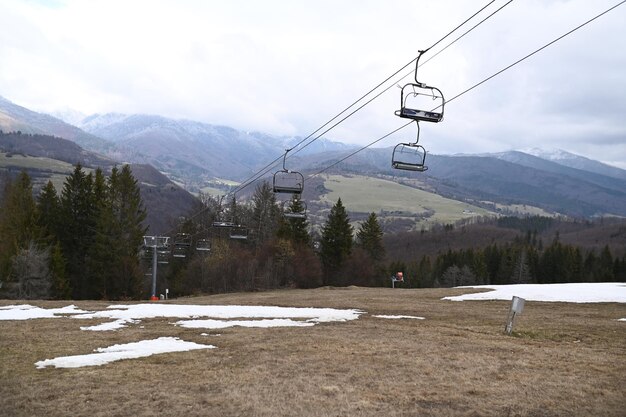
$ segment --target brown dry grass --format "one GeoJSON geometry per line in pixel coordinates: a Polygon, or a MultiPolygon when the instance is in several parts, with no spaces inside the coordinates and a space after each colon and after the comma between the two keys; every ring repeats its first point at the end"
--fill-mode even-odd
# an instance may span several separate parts
{"type": "MultiPolygon", "coordinates": [[[[201,336],[202,330],[175,327],[166,319],[152,319],[115,332],[89,332],[78,329],[89,321],[68,319],[46,319],[0,322],[0,415],[13,416],[171,416],[564,416],[626,416],[626,323],[615,320],[626,316],[626,306],[618,304],[579,304],[527,302],[514,338],[501,334],[510,302],[441,302],[440,297],[472,291],[455,289],[421,290],[368,289],[351,287],[342,289],[292,290],[211,296],[170,301],[174,303],[267,305],[350,308],[362,309],[368,313],[354,322],[321,324],[310,328],[230,329],[208,332],[221,335],[201,336]],[[177,336],[184,340],[216,345],[218,349],[167,354],[78,369],[35,369],[35,361],[60,356],[88,353],[97,348],[162,336],[177,336]],[[389,320],[370,317],[374,314],[398,314],[424,316],[427,320],[389,320]]],[[[98,302],[76,302],[80,308],[104,308],[109,304],[98,302]]],[[[45,307],[66,306],[68,302],[43,302],[30,303],[45,307]]],[[[0,306],[13,303],[1,300],[0,306]]]]}

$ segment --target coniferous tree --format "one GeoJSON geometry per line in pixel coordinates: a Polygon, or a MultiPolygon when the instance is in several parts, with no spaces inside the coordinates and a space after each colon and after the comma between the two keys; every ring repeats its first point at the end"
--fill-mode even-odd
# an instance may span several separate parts
{"type": "Polygon", "coordinates": [[[13,271],[12,260],[20,251],[29,249],[34,244],[39,244],[43,236],[39,223],[37,206],[32,194],[32,184],[29,176],[24,170],[14,181],[10,181],[5,188],[3,201],[0,207],[0,280],[9,281],[13,271]]]}
{"type": "Polygon", "coordinates": [[[272,188],[267,181],[264,181],[257,185],[252,199],[252,222],[251,227],[254,232],[254,240],[256,245],[260,246],[272,239],[277,230],[280,214],[276,202],[276,198],[272,188]]]}
{"type": "Polygon", "coordinates": [[[383,260],[385,256],[385,249],[382,240],[383,233],[376,215],[373,211],[368,217],[365,222],[362,223],[359,228],[356,235],[358,246],[364,249],[372,259],[377,262],[383,260]]]}
{"type": "Polygon", "coordinates": [[[60,219],[60,201],[55,188],[51,181],[49,181],[42,189],[37,200],[37,205],[39,213],[39,224],[46,235],[50,242],[54,242],[58,240],[59,230],[61,226],[60,219]]]}
{"type": "MultiPolygon", "coordinates": [[[[126,298],[139,298],[141,294],[142,277],[139,265],[139,251],[146,229],[143,225],[146,214],[137,184],[128,165],[124,165],[121,171],[116,168],[113,169],[107,185],[100,185],[102,198],[97,224],[95,241],[89,257],[92,274],[93,287],[96,291],[98,297],[115,299],[126,298]]],[[[99,180],[95,181],[97,191],[99,180]]]]}
{"type": "Polygon", "coordinates": [[[71,289],[66,274],[65,260],[62,253],[60,243],[56,242],[53,246],[50,247],[49,262],[49,269],[51,285],[51,297],[58,299],[67,299],[71,297],[71,289]]]}
{"type": "Polygon", "coordinates": [[[337,274],[352,250],[353,238],[353,229],[349,222],[348,216],[340,198],[339,198],[336,204],[332,207],[326,223],[323,228],[320,246],[320,256],[324,273],[324,279],[326,284],[335,283],[337,274]]]}
{"type": "Polygon", "coordinates": [[[63,253],[67,262],[67,274],[72,290],[72,297],[76,299],[88,298],[93,292],[90,286],[90,280],[87,268],[87,255],[90,251],[95,237],[96,215],[96,208],[92,197],[93,189],[93,178],[91,174],[85,175],[80,164],[77,164],[72,174],[66,178],[60,199],[61,203],[61,212],[60,219],[63,225],[59,235],[63,253]]]}
{"type": "MultiPolygon", "coordinates": [[[[308,222],[306,218],[281,218],[279,228],[277,232],[278,237],[292,241],[295,245],[302,245],[311,246],[311,238],[308,229],[308,222]]],[[[304,206],[298,195],[294,195],[289,202],[288,211],[292,213],[304,213],[304,206]]]]}
{"type": "Polygon", "coordinates": [[[415,278],[417,281],[417,286],[423,288],[429,288],[433,286],[433,275],[431,262],[429,256],[423,256],[420,262],[418,267],[418,271],[415,278]]]}
{"type": "Polygon", "coordinates": [[[598,261],[598,267],[595,274],[594,279],[595,282],[609,282],[614,281],[613,264],[613,258],[610,249],[606,244],[600,253],[598,261]]]}
{"type": "Polygon", "coordinates": [[[513,267],[513,271],[509,283],[514,284],[523,284],[531,282],[530,269],[528,265],[528,258],[527,253],[525,249],[517,250],[517,256],[513,267]]]}

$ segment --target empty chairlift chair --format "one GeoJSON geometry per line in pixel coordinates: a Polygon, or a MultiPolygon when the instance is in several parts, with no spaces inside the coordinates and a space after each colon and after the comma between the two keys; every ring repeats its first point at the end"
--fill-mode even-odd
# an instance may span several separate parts
{"type": "Polygon", "coordinates": [[[196,243],[196,251],[203,253],[209,252],[211,249],[211,241],[208,239],[198,239],[196,243]]]}
{"type": "Polygon", "coordinates": [[[419,122],[416,122],[418,128],[416,141],[413,143],[400,143],[395,146],[392,155],[392,167],[396,169],[423,172],[429,168],[425,164],[426,152],[425,148],[417,143],[419,140],[419,122]]]}
{"type": "Polygon", "coordinates": [[[409,83],[402,87],[401,94],[401,109],[394,111],[397,116],[417,121],[434,122],[436,123],[441,121],[444,115],[445,99],[442,92],[438,88],[427,85],[417,80],[417,70],[419,66],[419,60],[421,56],[425,51],[420,51],[420,54],[416,60],[415,77],[415,83],[409,83]]]}
{"type": "Polygon", "coordinates": [[[283,162],[283,169],[274,173],[273,180],[273,189],[274,193],[302,194],[304,187],[304,176],[299,172],[286,169],[285,164],[287,153],[292,149],[287,149],[284,155],[283,162]]]}
{"type": "Polygon", "coordinates": [[[227,210],[220,209],[215,219],[212,223],[212,227],[220,229],[225,228],[231,228],[235,226],[234,222],[232,220],[226,211],[227,210]]]}
{"type": "Polygon", "coordinates": [[[305,202],[301,200],[297,200],[297,205],[292,201],[285,201],[283,204],[283,216],[288,219],[307,219],[307,207],[305,202]]]}
{"type": "Polygon", "coordinates": [[[173,247],[173,251],[172,256],[176,258],[185,258],[190,247],[192,243],[192,238],[190,234],[184,233],[178,233],[175,238],[173,247]]]}
{"type": "Polygon", "coordinates": [[[230,230],[230,236],[229,234],[230,239],[237,240],[247,240],[248,238],[249,230],[247,227],[239,225],[234,225],[230,230]]]}
{"type": "Polygon", "coordinates": [[[168,264],[169,262],[170,249],[169,240],[171,238],[164,236],[158,236],[155,238],[156,242],[157,258],[157,262],[161,264],[168,264]]]}

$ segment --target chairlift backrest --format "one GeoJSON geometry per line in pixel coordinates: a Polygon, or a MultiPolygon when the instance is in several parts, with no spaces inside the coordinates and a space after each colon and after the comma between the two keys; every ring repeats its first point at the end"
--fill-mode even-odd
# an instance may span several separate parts
{"type": "Polygon", "coordinates": [[[436,123],[441,121],[444,115],[445,99],[442,92],[438,88],[426,85],[418,80],[417,72],[418,72],[420,57],[429,49],[420,51],[415,63],[414,83],[409,83],[403,86],[401,90],[400,110],[396,110],[395,114],[400,117],[418,121],[434,122],[436,123]]]}
{"type": "Polygon", "coordinates": [[[392,158],[392,167],[395,169],[423,172],[429,169],[425,164],[426,152],[425,148],[416,143],[400,143],[394,147],[392,158]]]}
{"type": "Polygon", "coordinates": [[[157,238],[156,236],[143,236],[144,244],[145,247],[152,247],[156,246],[157,238]]]}
{"type": "Polygon", "coordinates": [[[172,256],[175,258],[184,258],[187,256],[187,252],[188,246],[176,246],[176,244],[173,248],[172,252],[172,256]]]}
{"type": "Polygon", "coordinates": [[[178,233],[175,238],[174,243],[175,247],[187,247],[191,246],[192,242],[192,237],[190,234],[186,233],[178,233]]]}
{"type": "Polygon", "coordinates": [[[283,215],[285,218],[302,219],[307,219],[307,207],[305,202],[301,200],[298,201],[301,207],[300,211],[292,211],[291,202],[290,200],[283,202],[283,215]]]}
{"type": "Polygon", "coordinates": [[[304,177],[300,172],[288,170],[286,167],[286,158],[288,153],[292,149],[287,149],[283,157],[283,169],[274,173],[273,178],[273,193],[279,193],[302,194],[304,187],[304,177]]]}
{"type": "Polygon", "coordinates": [[[227,221],[216,221],[212,223],[212,227],[217,228],[231,228],[235,226],[235,224],[231,222],[227,221]]]}
{"type": "Polygon", "coordinates": [[[284,171],[278,171],[274,173],[273,180],[273,191],[276,193],[282,193],[301,194],[303,191],[304,181],[304,177],[300,172],[283,170],[284,171]]]}
{"type": "Polygon", "coordinates": [[[245,227],[237,225],[232,228],[230,232],[230,236],[228,236],[232,239],[239,240],[246,240],[248,237],[249,230],[245,227]]]}
{"type": "Polygon", "coordinates": [[[165,249],[169,248],[169,239],[171,239],[167,236],[157,236],[156,239],[156,245],[157,249],[165,249]]]}
{"type": "Polygon", "coordinates": [[[418,121],[435,122],[439,122],[443,119],[444,113],[445,100],[442,92],[438,88],[429,86],[422,83],[417,84],[409,83],[404,86],[401,91],[401,106],[400,110],[396,110],[395,114],[400,117],[418,121]]]}
{"type": "Polygon", "coordinates": [[[198,239],[196,243],[196,250],[199,251],[205,252],[206,251],[210,251],[211,249],[211,241],[208,239],[198,239]]]}

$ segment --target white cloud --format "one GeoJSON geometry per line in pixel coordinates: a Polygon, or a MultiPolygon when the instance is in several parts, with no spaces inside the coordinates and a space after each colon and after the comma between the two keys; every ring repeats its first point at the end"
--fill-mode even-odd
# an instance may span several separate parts
{"type": "MultiPolygon", "coordinates": [[[[349,1],[189,1],[69,0],[57,3],[5,0],[0,6],[0,94],[26,107],[49,111],[69,107],[88,113],[102,112],[152,113],[228,125],[241,129],[306,136],[347,105],[409,61],[421,48],[428,47],[480,7],[475,2],[349,1]]],[[[600,160],[626,165],[626,127],[623,121],[626,53],[623,47],[625,6],[621,7],[448,105],[445,122],[424,129],[422,141],[431,152],[482,152],[534,146],[556,146],[600,160]]],[[[442,88],[448,99],[614,4],[611,0],[529,1],[515,2],[420,69],[420,79],[442,88]]],[[[362,145],[381,136],[403,123],[393,115],[400,91],[394,88],[327,136],[362,145]]],[[[380,144],[389,145],[409,133],[403,133],[380,144]]],[[[500,0],[490,7],[489,12],[506,2],[500,0]]]]}

